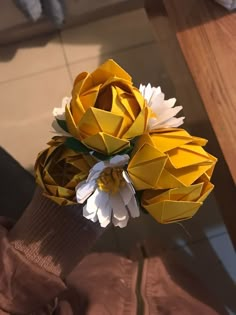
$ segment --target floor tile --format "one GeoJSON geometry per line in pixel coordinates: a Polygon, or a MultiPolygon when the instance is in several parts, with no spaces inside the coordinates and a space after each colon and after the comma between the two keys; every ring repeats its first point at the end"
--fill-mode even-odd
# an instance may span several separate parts
{"type": "Polygon", "coordinates": [[[154,37],[148,20],[144,10],[141,9],[104,19],[85,25],[66,30],[62,32],[62,39],[68,63],[74,62],[112,52],[137,45],[141,43],[153,41],[154,37]]]}
{"type": "Polygon", "coordinates": [[[141,44],[137,47],[126,49],[122,51],[108,53],[104,55],[95,57],[87,60],[80,61],[76,63],[69,64],[69,68],[73,78],[81,72],[86,71],[90,72],[96,69],[99,65],[105,61],[110,58],[113,59],[123,67],[132,77],[135,85],[138,87],[140,83],[146,84],[150,82],[152,85],[156,86],[161,85],[164,92],[167,90],[169,91],[174,89],[171,82],[161,61],[159,53],[158,45],[155,43],[150,43],[148,44],[141,44]]]}
{"type": "Polygon", "coordinates": [[[45,36],[36,38],[31,40],[20,42],[21,43],[5,46],[0,48],[0,82],[8,81],[14,79],[23,77],[31,74],[36,73],[42,72],[46,70],[55,68],[64,65],[65,63],[62,46],[58,35],[54,35],[52,36],[45,36]]]}
{"type": "Polygon", "coordinates": [[[64,67],[62,68],[22,79],[0,84],[0,92],[2,103],[0,111],[0,143],[11,155],[25,167],[29,169],[33,166],[37,153],[46,147],[46,143],[53,135],[51,126],[52,118],[52,111],[55,106],[60,106],[62,97],[68,94],[71,89],[71,85],[67,69],[64,67]]]}

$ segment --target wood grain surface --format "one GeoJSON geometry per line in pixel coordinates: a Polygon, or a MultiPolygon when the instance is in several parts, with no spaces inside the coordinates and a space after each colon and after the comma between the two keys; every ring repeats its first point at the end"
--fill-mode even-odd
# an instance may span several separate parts
{"type": "Polygon", "coordinates": [[[236,183],[236,12],[230,13],[222,7],[210,0],[164,0],[165,5],[170,19],[175,25],[177,37],[183,53],[203,101],[213,127],[234,180],[236,183]]]}
{"type": "MultiPolygon", "coordinates": [[[[146,0],[145,5],[146,11],[154,32],[163,65],[166,69],[166,75],[159,84],[163,87],[167,97],[171,97],[176,96],[178,103],[183,106],[183,110],[185,118],[185,127],[194,135],[207,138],[209,141],[206,149],[218,158],[218,162],[214,172],[212,180],[215,185],[214,193],[227,229],[233,243],[236,249],[236,234],[235,221],[236,223],[235,198],[236,194],[235,185],[224,156],[222,152],[223,147],[219,145],[219,141],[218,134],[213,129],[215,120],[209,120],[209,113],[204,99],[200,90],[196,85],[196,80],[193,79],[191,64],[187,63],[179,44],[179,37],[182,32],[187,32],[196,27],[202,27],[202,25],[197,23],[196,19],[191,23],[186,24],[180,28],[173,27],[173,20],[177,19],[175,16],[176,13],[175,6],[170,8],[172,3],[182,5],[195,2],[201,2],[203,1],[183,0],[174,1],[170,0],[165,0],[166,8],[163,1],[150,0],[146,0]],[[171,11],[170,16],[167,12],[166,7],[171,11]],[[167,80],[170,79],[172,84],[167,80]],[[178,40],[176,35],[177,30],[178,40]]],[[[228,16],[228,12],[217,5],[211,2],[218,12],[218,18],[228,16]]],[[[198,46],[190,47],[194,51],[193,55],[198,55],[198,46]]],[[[212,102],[208,103],[214,107],[219,106],[219,102],[212,102]]],[[[202,23],[209,23],[209,18],[208,20],[202,16],[202,23]]],[[[216,98],[211,89],[212,97],[212,101],[216,98]]],[[[224,96],[223,83],[221,88],[218,93],[222,90],[224,96]]],[[[227,104],[223,103],[224,109],[225,107],[227,112],[227,104]]],[[[214,117],[221,121],[221,117],[214,117]]],[[[234,142],[231,137],[231,141],[233,147],[234,142]]],[[[222,122],[220,122],[221,129],[223,127],[222,122]]],[[[233,151],[229,150],[229,156],[233,151]]],[[[212,218],[212,224],[214,224],[214,218],[212,218]]],[[[191,40],[190,34],[187,39],[191,40]]],[[[157,62],[160,62],[157,55],[157,62]]],[[[233,131],[234,131],[233,124],[231,124],[233,131]]],[[[180,7],[177,12],[181,12],[180,7]]],[[[225,144],[230,143],[225,140],[225,144]]],[[[223,98],[220,94],[219,99],[223,98]]],[[[207,77],[205,81],[210,80],[207,77]]],[[[235,113],[233,115],[235,120],[235,113]]]]}

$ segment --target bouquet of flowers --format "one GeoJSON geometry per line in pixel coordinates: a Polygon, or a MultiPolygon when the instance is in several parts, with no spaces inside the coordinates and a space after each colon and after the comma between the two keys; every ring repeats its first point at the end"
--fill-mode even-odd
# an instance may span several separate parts
{"type": "Polygon", "coordinates": [[[125,227],[130,217],[134,218],[140,216],[140,209],[144,209],[149,213],[160,223],[171,223],[191,218],[197,211],[214,187],[210,181],[217,159],[203,149],[208,140],[193,136],[179,126],[183,124],[184,117],[175,117],[183,106],[175,106],[175,98],[164,100],[164,95],[159,87],[140,85],[139,89],[134,86],[130,75],[112,60],[108,60],[92,73],[83,72],[76,77],[71,96],[63,99],[61,107],[53,110],[54,120],[52,125],[57,134],[48,144],[49,148],[39,153],[35,166],[36,181],[43,189],[44,195],[61,205],[82,204],[84,217],[95,222],[99,220],[100,226],[105,227],[111,222],[116,226],[125,227]]]}

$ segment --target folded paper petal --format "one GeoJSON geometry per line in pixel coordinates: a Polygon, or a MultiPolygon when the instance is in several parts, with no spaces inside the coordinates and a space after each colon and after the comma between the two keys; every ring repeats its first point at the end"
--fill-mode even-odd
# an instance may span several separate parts
{"type": "Polygon", "coordinates": [[[192,217],[197,211],[203,202],[212,190],[214,186],[209,182],[205,179],[201,178],[198,183],[194,184],[190,186],[170,189],[165,191],[161,190],[146,190],[142,195],[142,206],[160,223],[164,224],[176,222],[188,219],[192,217]]]}
{"type": "Polygon", "coordinates": [[[68,148],[64,145],[65,137],[55,137],[48,143],[50,147],[40,153],[39,154],[35,164],[35,173],[36,181],[43,189],[45,197],[46,196],[55,202],[61,205],[67,205],[76,203],[75,196],[75,187],[87,177],[90,169],[96,162],[94,158],[88,155],[76,152],[68,148]]]}
{"type": "Polygon", "coordinates": [[[128,166],[128,172],[136,190],[153,189],[167,189],[188,186],[192,184],[204,174],[210,179],[217,159],[205,151],[201,146],[206,144],[205,139],[193,137],[185,130],[176,128],[172,128],[168,129],[159,129],[149,134],[145,134],[139,138],[135,145],[131,159],[128,166]]]}
{"type": "Polygon", "coordinates": [[[130,162],[128,166],[128,171],[129,175],[137,190],[148,189],[154,189],[157,185],[158,180],[163,170],[165,164],[167,160],[167,156],[159,151],[148,144],[144,144],[140,149],[134,156],[130,162]]]}
{"type": "Polygon", "coordinates": [[[109,155],[116,153],[125,149],[126,148],[128,148],[130,144],[128,140],[122,139],[117,138],[105,133],[101,132],[97,134],[84,139],[82,142],[84,144],[92,150],[93,150],[109,155]]]}
{"type": "Polygon", "coordinates": [[[109,155],[115,154],[124,148],[129,146],[129,141],[134,138],[142,134],[146,131],[150,110],[138,89],[134,87],[130,76],[117,64],[112,60],[108,60],[91,74],[86,72],[79,74],[75,80],[73,89],[71,103],[66,105],[65,112],[66,124],[71,135],[93,150],[109,155]]]}

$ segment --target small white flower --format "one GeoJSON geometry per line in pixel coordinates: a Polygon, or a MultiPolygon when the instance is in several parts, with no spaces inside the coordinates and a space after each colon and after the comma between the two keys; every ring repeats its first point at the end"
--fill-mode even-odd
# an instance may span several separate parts
{"type": "Polygon", "coordinates": [[[147,86],[140,84],[139,90],[143,96],[146,100],[148,105],[151,109],[155,116],[154,118],[151,114],[148,124],[149,131],[150,130],[161,128],[165,128],[178,127],[183,124],[183,121],[185,117],[181,117],[177,118],[175,116],[178,112],[182,110],[183,106],[178,106],[174,107],[176,100],[177,99],[173,98],[166,100],[164,98],[165,95],[162,92],[160,87],[152,87],[149,83],[147,86]]]}
{"type": "Polygon", "coordinates": [[[66,105],[70,103],[71,99],[71,97],[64,97],[62,100],[61,107],[55,107],[53,110],[53,116],[58,119],[61,120],[65,120],[65,109],[66,105]]]}
{"type": "Polygon", "coordinates": [[[64,97],[62,100],[61,107],[56,107],[53,109],[53,113],[54,119],[52,123],[52,126],[56,133],[57,134],[65,136],[70,136],[70,134],[63,130],[59,125],[57,121],[58,120],[65,120],[65,109],[66,105],[70,103],[71,99],[71,97],[64,97]]]}
{"type": "Polygon", "coordinates": [[[138,217],[140,214],[138,205],[135,196],[135,191],[127,174],[122,168],[129,162],[129,155],[117,155],[108,161],[101,161],[94,165],[91,169],[87,180],[80,183],[76,188],[76,196],[77,202],[81,204],[88,200],[83,208],[83,216],[88,219],[92,220],[94,222],[99,221],[102,228],[105,227],[112,221],[113,224],[122,228],[126,226],[130,216],[133,217],[138,217]]]}

